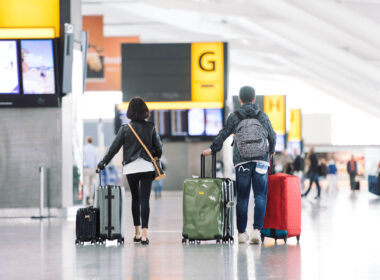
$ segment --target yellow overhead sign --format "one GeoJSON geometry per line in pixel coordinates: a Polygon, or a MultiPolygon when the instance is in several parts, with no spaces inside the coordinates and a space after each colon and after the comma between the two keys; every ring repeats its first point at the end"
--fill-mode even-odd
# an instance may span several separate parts
{"type": "Polygon", "coordinates": [[[285,119],[286,115],[285,104],[285,96],[281,95],[277,95],[275,96],[264,96],[264,111],[268,116],[272,124],[272,126],[274,130],[277,134],[285,135],[286,131],[285,119]]]}
{"type": "Polygon", "coordinates": [[[23,38],[30,38],[30,36],[25,37],[25,32],[30,28],[33,33],[34,38],[50,38],[59,37],[60,33],[60,17],[59,0],[2,0],[0,3],[0,30],[4,29],[8,29],[2,33],[6,36],[2,38],[10,38],[9,33],[9,28],[10,29],[15,28],[14,39],[23,38]],[[47,33],[47,29],[49,29],[52,28],[54,32],[47,33]]]}
{"type": "Polygon", "coordinates": [[[193,102],[224,102],[224,47],[222,42],[215,42],[213,43],[191,43],[191,94],[193,102]]]}
{"type": "Polygon", "coordinates": [[[302,118],[301,111],[300,109],[291,109],[290,112],[290,125],[288,137],[288,141],[300,141],[302,140],[301,123],[302,118]]]}
{"type": "MultiPolygon", "coordinates": [[[[223,108],[223,103],[221,102],[200,102],[182,101],[184,102],[178,101],[180,102],[146,102],[147,106],[148,106],[149,110],[182,110],[186,109],[203,108],[211,109],[216,108],[223,108]]],[[[117,105],[119,111],[120,110],[127,110],[129,105],[129,102],[124,102],[124,103],[117,105]]]]}

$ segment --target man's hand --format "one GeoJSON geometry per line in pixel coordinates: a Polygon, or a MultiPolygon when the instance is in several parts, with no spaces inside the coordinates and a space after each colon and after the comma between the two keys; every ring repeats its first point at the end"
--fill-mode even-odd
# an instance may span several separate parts
{"type": "Polygon", "coordinates": [[[212,151],[209,147],[207,150],[206,148],[203,152],[203,155],[206,156],[208,156],[212,154],[212,151]]]}

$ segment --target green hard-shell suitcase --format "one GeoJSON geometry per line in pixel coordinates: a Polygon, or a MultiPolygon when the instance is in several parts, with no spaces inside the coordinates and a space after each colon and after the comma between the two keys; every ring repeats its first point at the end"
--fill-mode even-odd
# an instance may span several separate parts
{"type": "Polygon", "coordinates": [[[183,243],[190,242],[199,242],[205,240],[216,240],[217,243],[224,242],[233,242],[233,235],[234,233],[233,226],[234,190],[234,182],[230,179],[220,178],[216,178],[216,157],[213,153],[212,160],[212,178],[205,178],[205,159],[203,155],[201,157],[201,178],[189,178],[184,181],[183,194],[183,243]]]}

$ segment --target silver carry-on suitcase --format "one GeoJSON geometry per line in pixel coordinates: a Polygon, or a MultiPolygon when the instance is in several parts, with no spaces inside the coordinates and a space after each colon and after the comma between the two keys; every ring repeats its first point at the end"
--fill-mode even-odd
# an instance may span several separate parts
{"type": "Polygon", "coordinates": [[[125,192],[124,187],[112,185],[101,186],[101,170],[99,177],[100,182],[95,194],[95,205],[99,210],[100,223],[99,232],[100,242],[104,243],[107,240],[117,240],[119,244],[124,243],[124,204],[125,192]]]}

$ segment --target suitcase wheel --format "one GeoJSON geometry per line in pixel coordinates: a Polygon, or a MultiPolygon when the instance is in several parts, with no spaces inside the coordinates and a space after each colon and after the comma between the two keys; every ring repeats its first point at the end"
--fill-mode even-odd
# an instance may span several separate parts
{"type": "Polygon", "coordinates": [[[220,244],[221,242],[222,241],[218,238],[216,241],[216,244],[220,244]]]}
{"type": "Polygon", "coordinates": [[[285,237],[284,235],[284,241],[286,245],[287,242],[287,236],[288,238],[287,234],[285,237]]]}
{"type": "Polygon", "coordinates": [[[96,243],[93,239],[91,242],[91,246],[92,245],[96,243]]]}
{"type": "Polygon", "coordinates": [[[187,243],[187,239],[185,238],[182,239],[182,244],[186,244],[187,243]]]}
{"type": "Polygon", "coordinates": [[[234,238],[232,237],[230,237],[230,243],[233,244],[234,244],[234,238]]]}
{"type": "Polygon", "coordinates": [[[262,233],[261,236],[261,242],[264,243],[265,237],[262,233]]]}
{"type": "Polygon", "coordinates": [[[80,243],[76,238],[75,243],[77,245],[80,243]]]}
{"type": "Polygon", "coordinates": [[[199,240],[197,240],[197,244],[201,244],[201,241],[199,240]]]}
{"type": "Polygon", "coordinates": [[[297,243],[299,243],[300,239],[300,235],[296,237],[297,239],[297,243]]]}

